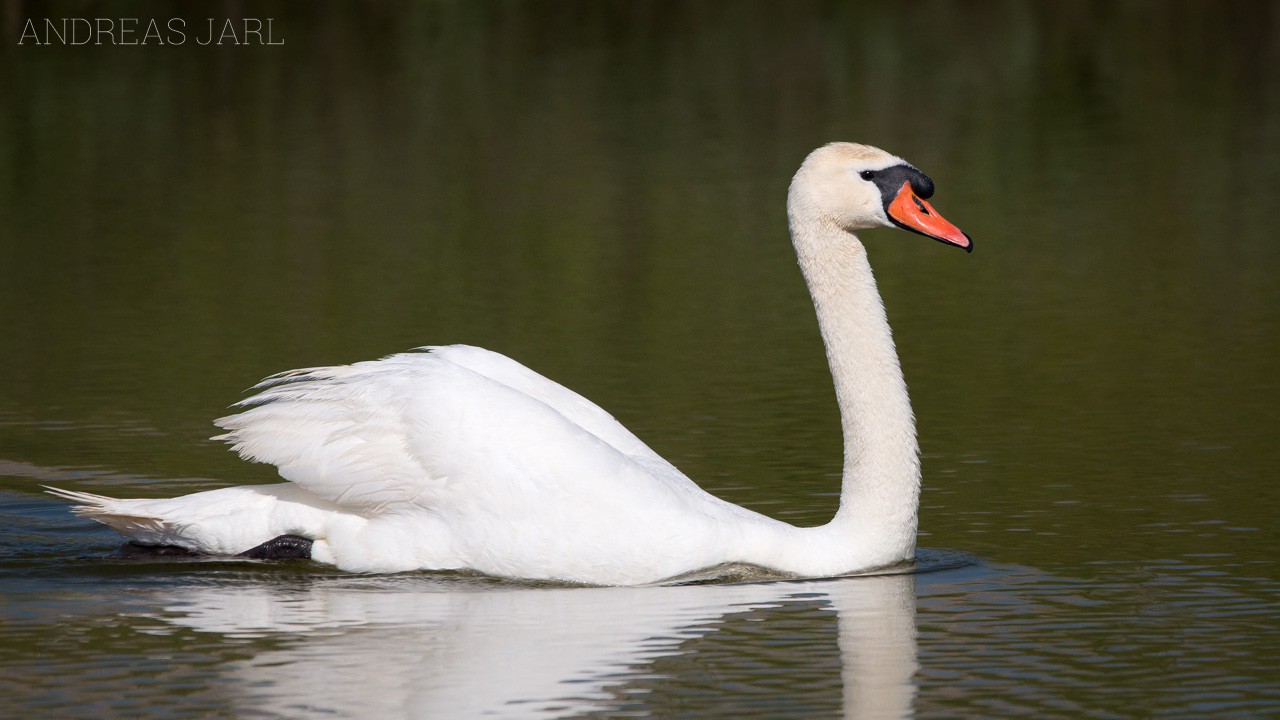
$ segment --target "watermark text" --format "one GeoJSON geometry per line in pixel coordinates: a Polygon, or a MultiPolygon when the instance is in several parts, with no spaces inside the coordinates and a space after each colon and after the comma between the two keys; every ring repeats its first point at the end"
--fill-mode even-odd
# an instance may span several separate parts
{"type": "Polygon", "coordinates": [[[284,45],[284,38],[274,26],[273,18],[211,18],[190,23],[184,18],[170,18],[166,20],[151,18],[94,18],[75,17],[54,19],[26,19],[17,45],[182,45],[192,42],[199,45],[284,45]]]}

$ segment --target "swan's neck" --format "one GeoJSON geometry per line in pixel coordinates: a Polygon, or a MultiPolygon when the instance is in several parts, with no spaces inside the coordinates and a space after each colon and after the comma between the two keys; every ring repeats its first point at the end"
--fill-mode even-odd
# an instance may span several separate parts
{"type": "Polygon", "coordinates": [[[840,507],[834,519],[815,536],[824,547],[811,549],[838,564],[845,561],[840,554],[848,551],[850,567],[892,563],[913,556],[916,536],[920,470],[914,420],[888,321],[864,248],[855,235],[830,224],[803,222],[792,216],[791,226],[798,257],[814,302],[837,395],[844,437],[844,465],[840,507]]]}

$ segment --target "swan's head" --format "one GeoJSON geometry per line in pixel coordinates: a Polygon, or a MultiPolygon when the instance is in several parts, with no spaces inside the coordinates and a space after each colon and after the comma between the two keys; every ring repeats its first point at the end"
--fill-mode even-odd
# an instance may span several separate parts
{"type": "Polygon", "coordinates": [[[971,252],[973,240],[937,213],[925,200],[933,194],[934,186],[929,177],[902,159],[874,147],[850,143],[829,143],[809,154],[794,177],[789,191],[788,212],[793,224],[799,221],[832,223],[849,232],[883,226],[903,228],[971,252]]]}

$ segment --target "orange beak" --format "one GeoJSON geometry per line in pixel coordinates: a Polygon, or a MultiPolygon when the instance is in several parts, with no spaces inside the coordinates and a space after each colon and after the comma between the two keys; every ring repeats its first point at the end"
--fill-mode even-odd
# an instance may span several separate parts
{"type": "Polygon", "coordinates": [[[940,215],[925,201],[917,196],[911,187],[910,182],[904,182],[897,194],[887,207],[887,213],[892,221],[905,229],[914,231],[942,242],[960,247],[968,252],[972,251],[972,240],[964,233],[940,215]]]}

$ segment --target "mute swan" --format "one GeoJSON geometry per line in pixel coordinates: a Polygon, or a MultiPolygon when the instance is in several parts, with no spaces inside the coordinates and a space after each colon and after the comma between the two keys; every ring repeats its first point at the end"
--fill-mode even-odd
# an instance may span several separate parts
{"type": "Polygon", "coordinates": [[[286,483],[218,489],[171,499],[120,499],[50,488],[51,492],[79,503],[73,511],[107,524],[139,545],[218,555],[305,557],[349,571],[388,572],[421,569],[467,569],[497,576],[614,585],[646,584],[726,563],[746,563],[809,578],[876,569],[909,559],[914,555],[920,475],[914,420],[887,319],[863,246],[853,231],[884,226],[904,228],[970,251],[971,239],[929,207],[933,181],[904,160],[873,147],[833,142],[810,153],[792,180],[786,204],[793,243],[816,309],[841,413],[845,453],[840,509],[824,527],[799,528],[721,500],[704,491],[592,402],[499,354],[469,346],[430,347],[359,364],[288,371],[264,380],[257,394],[237,404],[251,408],[216,421],[225,439],[246,460],[275,464],[286,483]]]}

